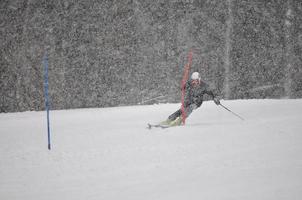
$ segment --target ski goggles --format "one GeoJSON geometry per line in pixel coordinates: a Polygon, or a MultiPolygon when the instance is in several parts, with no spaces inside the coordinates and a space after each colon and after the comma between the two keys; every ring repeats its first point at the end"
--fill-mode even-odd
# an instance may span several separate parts
{"type": "Polygon", "coordinates": [[[194,86],[196,86],[200,84],[200,82],[197,78],[196,80],[191,80],[191,84],[194,86]]]}

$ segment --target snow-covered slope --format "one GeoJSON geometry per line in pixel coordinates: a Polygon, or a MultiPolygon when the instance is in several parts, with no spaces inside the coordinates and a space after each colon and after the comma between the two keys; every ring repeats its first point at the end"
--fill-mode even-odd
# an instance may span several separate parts
{"type": "Polygon", "coordinates": [[[138,199],[151,200],[218,199],[246,200],[287,199],[294,200],[302,199],[302,99],[296,100],[246,100],[224,101],[222,103],[247,119],[242,121],[212,102],[206,102],[189,117],[186,126],[164,129],[146,129],[147,122],[158,122],[164,119],[178,108],[178,104],[90,109],[51,111],[52,151],[47,150],[46,116],[45,112],[32,112],[0,114],[0,199],[7,200],[15,199],[30,200],[56,199],[105,200],[115,199],[132,200],[138,199]]]}

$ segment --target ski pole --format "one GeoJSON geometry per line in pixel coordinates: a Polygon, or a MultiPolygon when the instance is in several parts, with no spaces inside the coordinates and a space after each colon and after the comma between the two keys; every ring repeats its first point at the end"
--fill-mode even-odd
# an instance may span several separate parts
{"type": "Polygon", "coordinates": [[[150,99],[144,100],[138,103],[139,104],[141,104],[154,100],[166,97],[167,96],[161,95],[150,99]]]}
{"type": "Polygon", "coordinates": [[[223,107],[225,109],[233,114],[242,120],[244,120],[244,118],[243,118],[229,109],[220,103],[219,105],[223,107]]]}

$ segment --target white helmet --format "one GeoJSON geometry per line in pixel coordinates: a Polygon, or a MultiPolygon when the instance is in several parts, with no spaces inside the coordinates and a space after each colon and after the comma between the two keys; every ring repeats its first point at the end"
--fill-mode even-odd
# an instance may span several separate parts
{"type": "Polygon", "coordinates": [[[200,82],[201,79],[200,74],[197,72],[193,72],[191,76],[191,79],[194,80],[199,80],[200,82]]]}

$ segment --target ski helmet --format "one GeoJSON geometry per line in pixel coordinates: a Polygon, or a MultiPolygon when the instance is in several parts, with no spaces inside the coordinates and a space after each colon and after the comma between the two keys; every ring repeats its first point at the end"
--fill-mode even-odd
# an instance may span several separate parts
{"type": "Polygon", "coordinates": [[[201,79],[200,74],[197,72],[193,72],[191,76],[192,81],[193,80],[197,80],[200,81],[201,79]]]}

